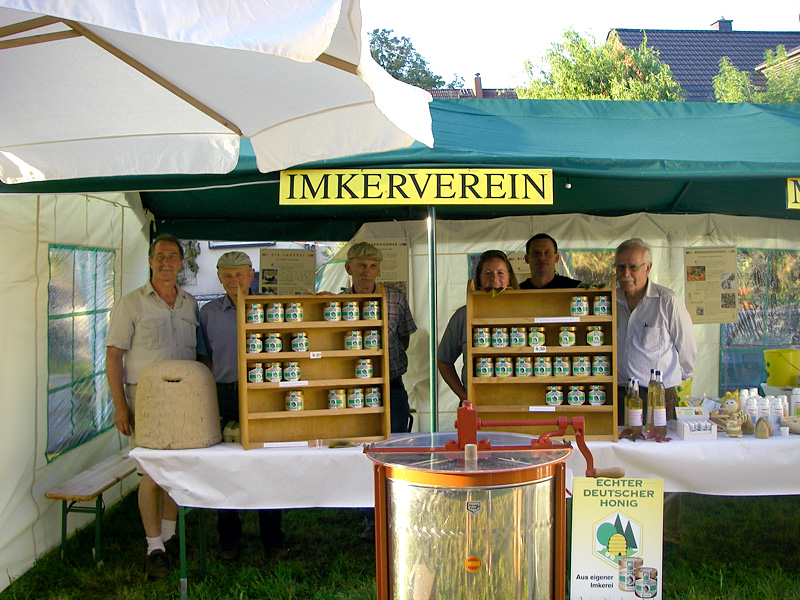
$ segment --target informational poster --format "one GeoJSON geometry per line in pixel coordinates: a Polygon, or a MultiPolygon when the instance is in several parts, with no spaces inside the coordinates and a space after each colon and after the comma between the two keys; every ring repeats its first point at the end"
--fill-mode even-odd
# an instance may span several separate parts
{"type": "Polygon", "coordinates": [[[381,251],[383,255],[383,260],[381,261],[380,272],[377,279],[387,285],[399,288],[407,295],[409,294],[408,286],[409,278],[408,243],[407,239],[381,239],[379,240],[357,240],[357,242],[362,241],[367,241],[381,251]]]}
{"type": "Polygon", "coordinates": [[[572,546],[570,582],[571,588],[570,598],[574,600],[635,600],[639,598],[662,598],[662,545],[663,479],[636,479],[576,478],[573,485],[572,546]]]}
{"type": "Polygon", "coordinates": [[[738,282],[736,264],[736,247],[713,247],[711,248],[685,248],[685,276],[686,306],[694,323],[711,323],[734,322],[738,321],[738,282]]]}
{"type": "Polygon", "coordinates": [[[260,294],[277,295],[285,295],[302,294],[309,290],[313,290],[315,274],[315,258],[313,250],[299,250],[262,248],[260,254],[259,290],[260,294]]]}

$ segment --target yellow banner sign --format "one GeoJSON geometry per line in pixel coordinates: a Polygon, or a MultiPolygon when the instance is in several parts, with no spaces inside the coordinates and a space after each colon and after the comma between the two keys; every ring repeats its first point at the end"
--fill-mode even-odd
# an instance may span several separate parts
{"type": "Polygon", "coordinates": [[[787,181],[787,209],[800,209],[800,178],[789,178],[787,181]]]}
{"type": "Polygon", "coordinates": [[[282,171],[280,178],[280,205],[406,205],[413,204],[546,205],[553,205],[553,174],[551,169],[365,169],[282,171]]]}

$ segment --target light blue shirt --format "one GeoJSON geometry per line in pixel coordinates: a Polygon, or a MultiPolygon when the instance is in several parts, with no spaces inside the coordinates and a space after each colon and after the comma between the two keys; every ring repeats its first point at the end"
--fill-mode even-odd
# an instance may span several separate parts
{"type": "Polygon", "coordinates": [[[237,313],[236,306],[230,301],[230,297],[226,294],[207,303],[200,310],[199,319],[205,348],[198,347],[198,354],[204,355],[210,358],[212,366],[212,372],[215,382],[222,383],[232,383],[238,381],[237,313]]]}

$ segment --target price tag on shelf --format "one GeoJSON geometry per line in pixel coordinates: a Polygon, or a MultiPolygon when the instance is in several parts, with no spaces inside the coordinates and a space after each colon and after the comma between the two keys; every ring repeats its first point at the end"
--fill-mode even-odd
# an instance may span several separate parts
{"type": "Polygon", "coordinates": [[[544,353],[547,351],[547,347],[538,345],[536,346],[532,346],[531,349],[534,353],[544,353]]]}
{"type": "Polygon", "coordinates": [[[308,380],[300,380],[296,381],[279,381],[279,387],[299,387],[308,385],[308,380]]]}
{"type": "Polygon", "coordinates": [[[322,358],[322,353],[321,351],[317,351],[315,352],[310,352],[310,359],[318,359],[322,358]]]}
{"type": "Polygon", "coordinates": [[[529,412],[555,412],[555,406],[528,406],[529,412]]]}
{"type": "Polygon", "coordinates": [[[580,317],[564,316],[562,317],[534,317],[534,323],[580,323],[580,317]]]}

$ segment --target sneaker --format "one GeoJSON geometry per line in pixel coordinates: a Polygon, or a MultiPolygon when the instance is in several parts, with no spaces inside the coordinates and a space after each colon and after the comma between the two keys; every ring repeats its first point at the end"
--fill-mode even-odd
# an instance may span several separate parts
{"type": "Polygon", "coordinates": [[[237,544],[237,546],[231,546],[221,547],[217,555],[220,560],[229,562],[236,561],[240,558],[240,548],[237,544]]]}
{"type": "Polygon", "coordinates": [[[179,560],[180,558],[180,540],[179,535],[175,534],[170,538],[164,542],[166,552],[170,559],[179,560]]]}
{"type": "Polygon", "coordinates": [[[169,570],[169,566],[167,556],[163,550],[157,549],[146,556],[145,569],[148,581],[153,581],[165,578],[168,574],[169,570]]]}

